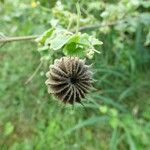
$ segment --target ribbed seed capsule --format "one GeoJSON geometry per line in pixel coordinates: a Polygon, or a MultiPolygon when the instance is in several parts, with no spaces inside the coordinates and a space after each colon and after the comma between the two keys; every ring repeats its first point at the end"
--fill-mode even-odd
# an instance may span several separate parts
{"type": "Polygon", "coordinates": [[[87,92],[88,92],[92,85],[92,73],[89,69],[89,65],[88,67],[85,63],[85,60],[80,59],[77,57],[63,57],[59,59],[56,59],[53,65],[50,65],[50,69],[47,73],[46,75],[48,79],[45,82],[48,88],[48,92],[53,94],[64,103],[68,103],[73,104],[74,102],[78,102],[80,103],[82,98],[84,98],[87,92]]]}

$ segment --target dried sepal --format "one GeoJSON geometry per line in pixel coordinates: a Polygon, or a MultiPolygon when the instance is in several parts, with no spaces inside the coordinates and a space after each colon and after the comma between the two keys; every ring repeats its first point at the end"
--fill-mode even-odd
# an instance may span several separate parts
{"type": "Polygon", "coordinates": [[[77,57],[63,57],[59,59],[57,59],[55,60],[53,65],[50,65],[50,69],[47,73],[46,75],[48,79],[45,82],[48,88],[48,92],[53,94],[64,103],[68,103],[72,104],[76,102],[78,102],[80,103],[82,98],[85,98],[86,92],[87,94],[92,85],[92,73],[89,66],[85,64],[85,60],[80,59],[77,57]]]}

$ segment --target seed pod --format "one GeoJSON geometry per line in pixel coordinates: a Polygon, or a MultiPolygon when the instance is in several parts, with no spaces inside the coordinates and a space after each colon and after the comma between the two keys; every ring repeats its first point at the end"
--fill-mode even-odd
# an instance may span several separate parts
{"type": "Polygon", "coordinates": [[[74,102],[78,102],[80,103],[82,98],[85,98],[86,92],[87,94],[92,85],[92,73],[89,69],[89,65],[88,67],[85,63],[85,60],[80,59],[77,57],[63,57],[59,59],[56,59],[53,65],[50,65],[50,69],[47,73],[46,75],[48,79],[47,80],[46,82],[45,82],[48,88],[48,92],[53,94],[60,100],[65,103],[68,103],[73,104],[74,102]]]}

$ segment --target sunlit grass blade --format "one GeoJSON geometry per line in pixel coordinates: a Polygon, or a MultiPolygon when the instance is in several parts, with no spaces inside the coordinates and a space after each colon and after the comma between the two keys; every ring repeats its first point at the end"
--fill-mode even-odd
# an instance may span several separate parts
{"type": "Polygon", "coordinates": [[[112,133],[112,136],[110,142],[110,147],[109,145],[110,150],[117,150],[118,136],[118,130],[119,129],[115,128],[112,133]]]}
{"type": "Polygon", "coordinates": [[[103,101],[105,104],[110,105],[116,108],[122,112],[127,112],[127,109],[122,105],[118,103],[120,102],[117,102],[114,100],[108,97],[100,95],[101,94],[97,95],[96,94],[92,96],[94,97],[100,101],[103,101]]]}
{"type": "Polygon", "coordinates": [[[64,133],[64,135],[67,135],[74,131],[84,127],[93,125],[97,123],[97,124],[100,123],[102,124],[106,124],[109,118],[108,116],[104,116],[100,117],[91,117],[91,118],[84,121],[83,121],[75,126],[71,128],[64,133]]]}

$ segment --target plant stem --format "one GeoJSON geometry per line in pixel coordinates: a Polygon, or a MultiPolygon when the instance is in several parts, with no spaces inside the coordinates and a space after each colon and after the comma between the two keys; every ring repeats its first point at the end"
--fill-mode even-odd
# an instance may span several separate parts
{"type": "MultiPolygon", "coordinates": [[[[75,29],[71,29],[71,32],[76,32],[80,31],[89,30],[99,29],[101,27],[107,26],[111,26],[127,21],[125,20],[116,20],[118,21],[111,22],[104,24],[97,24],[93,25],[85,26],[78,28],[78,27],[75,29]]],[[[4,43],[18,41],[31,40],[35,39],[39,36],[41,35],[32,35],[34,36],[30,35],[32,36],[27,36],[13,37],[6,37],[0,38],[0,43],[4,43]]],[[[79,27],[79,22],[78,25],[79,27]]]]}
{"type": "Polygon", "coordinates": [[[93,25],[85,26],[79,28],[79,31],[90,30],[88,29],[92,30],[100,28],[100,27],[111,26],[124,22],[126,21],[124,20],[116,20],[118,21],[111,22],[104,24],[97,24],[93,25]]]}
{"type": "Polygon", "coordinates": [[[79,30],[80,18],[81,15],[79,3],[77,2],[76,6],[77,12],[77,17],[78,15],[77,19],[77,23],[76,32],[77,34],[79,30]]]}
{"type": "Polygon", "coordinates": [[[30,81],[31,83],[31,81],[40,69],[43,63],[42,60],[39,65],[38,65],[36,69],[30,77],[26,80],[25,84],[28,84],[30,81]]]}
{"type": "Polygon", "coordinates": [[[0,43],[11,42],[16,41],[20,41],[23,40],[21,41],[28,40],[32,40],[37,38],[39,36],[35,35],[31,36],[33,35],[29,36],[25,36],[15,37],[6,37],[0,38],[0,43]]]}

